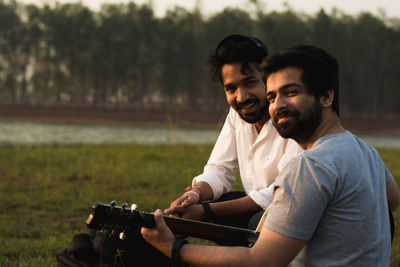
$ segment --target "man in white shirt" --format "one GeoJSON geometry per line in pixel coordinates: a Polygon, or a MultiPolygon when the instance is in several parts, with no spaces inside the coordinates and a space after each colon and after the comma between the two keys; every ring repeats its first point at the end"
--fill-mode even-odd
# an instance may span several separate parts
{"type": "MultiPolygon", "coordinates": [[[[280,137],[270,120],[265,88],[265,81],[258,65],[267,55],[267,49],[263,43],[255,38],[238,35],[230,35],[220,42],[216,49],[215,54],[210,57],[211,70],[213,78],[222,82],[230,108],[229,113],[207,164],[204,169],[204,173],[193,179],[192,189],[176,200],[165,213],[174,214],[182,217],[200,220],[210,220],[217,223],[242,227],[248,227],[248,222],[252,218],[252,228],[256,227],[264,209],[269,205],[272,199],[272,185],[276,177],[285,164],[285,158],[291,158],[300,148],[294,141],[280,137]],[[230,192],[239,170],[245,192],[230,192]],[[208,206],[208,200],[212,201],[208,206]]],[[[132,228],[123,240],[118,242],[107,237],[95,236],[94,247],[100,258],[104,261],[107,255],[110,263],[116,260],[122,260],[126,266],[170,266],[171,262],[169,258],[145,241],[140,234],[140,229],[132,228]],[[119,252],[113,249],[118,246],[119,252]]]]}
{"type": "Polygon", "coordinates": [[[250,228],[255,228],[261,215],[260,211],[266,209],[272,199],[272,186],[269,190],[284,163],[300,150],[299,146],[292,140],[282,138],[273,126],[268,113],[268,104],[265,91],[265,81],[258,65],[268,54],[267,49],[261,41],[255,38],[238,35],[230,35],[220,42],[216,49],[214,54],[210,56],[209,61],[214,80],[220,80],[224,88],[227,100],[230,107],[229,113],[203,173],[193,179],[191,190],[185,193],[172,203],[170,208],[165,210],[165,214],[174,214],[181,217],[199,220],[208,220],[213,222],[247,228],[250,218],[255,214],[250,228]],[[231,192],[239,170],[244,192],[231,192]]]}

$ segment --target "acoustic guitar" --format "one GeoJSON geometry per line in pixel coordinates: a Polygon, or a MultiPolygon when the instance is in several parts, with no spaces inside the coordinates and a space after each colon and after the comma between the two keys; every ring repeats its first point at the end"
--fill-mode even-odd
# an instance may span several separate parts
{"type": "MultiPolygon", "coordinates": [[[[155,227],[155,221],[152,213],[144,212],[139,211],[134,203],[129,209],[125,203],[121,206],[117,206],[114,200],[111,205],[99,203],[92,205],[92,211],[86,222],[88,227],[97,231],[106,230],[119,234],[120,238],[123,239],[125,234],[129,232],[131,229],[143,227],[151,228],[155,227]]],[[[223,242],[227,244],[252,247],[260,234],[256,231],[246,229],[222,225],[173,217],[164,216],[165,222],[174,234],[188,236],[216,242],[223,242]]]]}

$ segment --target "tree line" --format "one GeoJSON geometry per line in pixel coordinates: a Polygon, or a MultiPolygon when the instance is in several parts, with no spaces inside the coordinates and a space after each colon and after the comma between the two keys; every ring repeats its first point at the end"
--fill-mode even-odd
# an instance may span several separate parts
{"type": "Polygon", "coordinates": [[[289,7],[284,12],[263,12],[259,1],[249,1],[249,5],[254,5],[254,12],[237,8],[228,8],[207,17],[197,8],[190,11],[180,7],[170,10],[162,17],[155,16],[151,4],[138,5],[133,2],[126,4],[104,4],[99,11],[93,11],[81,3],[74,3],[37,6],[33,4],[22,4],[14,0],[6,1],[0,0],[0,103],[15,104],[49,104],[133,107],[144,108],[154,107],[178,110],[203,109],[226,109],[223,91],[219,83],[210,79],[207,66],[207,57],[223,37],[232,33],[256,36],[266,44],[271,52],[299,44],[312,44],[322,47],[335,56],[339,60],[341,80],[340,103],[342,115],[370,118],[398,118],[400,105],[400,19],[364,13],[352,16],[335,9],[328,13],[321,9],[317,14],[309,15],[297,12],[289,7]]]}

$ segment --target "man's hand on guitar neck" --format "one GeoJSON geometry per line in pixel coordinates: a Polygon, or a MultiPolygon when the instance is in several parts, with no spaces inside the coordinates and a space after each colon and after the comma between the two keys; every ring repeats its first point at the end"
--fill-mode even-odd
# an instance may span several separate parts
{"type": "Polygon", "coordinates": [[[170,257],[173,245],[175,238],[172,232],[168,227],[164,221],[162,211],[158,208],[154,213],[154,218],[157,227],[153,228],[149,228],[141,227],[141,233],[144,239],[159,250],[164,254],[169,257],[170,257]]]}

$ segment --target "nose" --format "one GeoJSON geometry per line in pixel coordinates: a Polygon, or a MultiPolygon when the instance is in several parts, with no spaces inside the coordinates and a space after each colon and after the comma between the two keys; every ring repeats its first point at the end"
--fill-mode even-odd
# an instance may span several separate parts
{"type": "Polygon", "coordinates": [[[247,90],[241,87],[238,87],[237,91],[236,91],[237,93],[236,98],[236,102],[240,103],[244,103],[249,97],[247,90]]]}
{"type": "Polygon", "coordinates": [[[287,107],[287,102],[285,98],[286,97],[280,96],[282,95],[277,94],[274,99],[273,103],[270,103],[269,108],[270,113],[272,114],[282,109],[287,107]]]}

